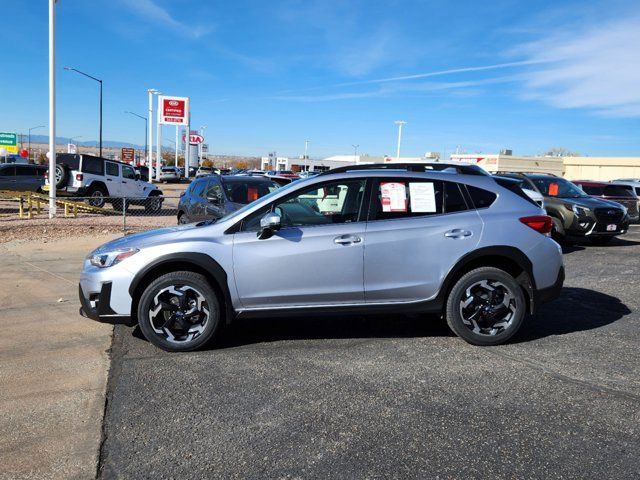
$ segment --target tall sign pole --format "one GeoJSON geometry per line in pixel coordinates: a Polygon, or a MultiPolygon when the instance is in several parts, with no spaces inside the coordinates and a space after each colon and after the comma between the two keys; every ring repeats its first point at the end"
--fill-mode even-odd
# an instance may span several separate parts
{"type": "Polygon", "coordinates": [[[156,165],[156,181],[160,182],[161,162],[161,156],[162,134],[162,128],[161,130],[162,125],[159,120],[160,120],[160,116],[158,114],[157,133],[157,142],[156,165]]]}
{"type": "Polygon", "coordinates": [[[55,6],[56,0],[49,0],[49,149],[50,153],[49,158],[49,171],[48,175],[49,183],[49,218],[54,218],[56,215],[56,177],[55,172],[56,168],[55,131],[55,122],[56,118],[55,111],[55,6]]]}
{"type": "Polygon", "coordinates": [[[396,156],[396,161],[398,161],[400,156],[400,152],[402,133],[402,127],[408,122],[399,120],[394,122],[398,127],[397,151],[396,156]]]}
{"type": "Polygon", "coordinates": [[[190,169],[190,132],[191,134],[190,125],[190,111],[187,115],[187,120],[185,138],[185,177],[188,179],[190,176],[189,167],[190,169]]]}
{"type": "Polygon", "coordinates": [[[175,166],[178,167],[178,161],[179,135],[179,127],[177,124],[175,127],[175,166]]]}

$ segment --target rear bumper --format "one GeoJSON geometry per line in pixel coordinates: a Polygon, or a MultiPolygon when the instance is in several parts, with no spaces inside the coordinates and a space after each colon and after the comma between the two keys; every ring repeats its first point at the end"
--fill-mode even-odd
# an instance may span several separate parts
{"type": "Polygon", "coordinates": [[[559,271],[558,276],[555,282],[552,286],[542,289],[534,290],[534,312],[541,305],[548,302],[552,301],[556,299],[560,296],[563,286],[565,278],[565,272],[564,267],[561,267],[559,271]]]}
{"type": "Polygon", "coordinates": [[[79,312],[81,316],[100,322],[114,324],[122,324],[131,325],[131,317],[118,314],[112,310],[110,305],[111,299],[112,282],[103,283],[99,293],[87,297],[84,292],[81,285],[79,283],[79,297],[81,305],[79,312]]]}

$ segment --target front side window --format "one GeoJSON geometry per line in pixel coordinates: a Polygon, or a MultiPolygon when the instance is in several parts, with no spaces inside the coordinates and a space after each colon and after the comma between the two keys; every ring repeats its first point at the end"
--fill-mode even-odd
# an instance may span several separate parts
{"type": "Polygon", "coordinates": [[[0,176],[7,177],[11,177],[15,176],[15,167],[13,166],[7,166],[7,167],[0,169],[0,176]]]}
{"type": "Polygon", "coordinates": [[[189,187],[189,194],[195,196],[202,196],[204,189],[207,184],[207,180],[195,180],[189,187]]]}
{"type": "Polygon", "coordinates": [[[366,181],[362,179],[355,180],[344,180],[329,182],[304,189],[292,196],[276,202],[266,209],[262,209],[248,217],[243,223],[243,231],[258,231],[260,219],[266,211],[272,210],[280,215],[282,227],[304,227],[355,222],[359,221],[361,208],[363,200],[366,181]]]}
{"type": "Polygon", "coordinates": [[[219,204],[223,203],[224,198],[222,188],[219,182],[215,180],[209,181],[209,183],[204,192],[204,197],[215,204],[219,204]]]}
{"type": "Polygon", "coordinates": [[[122,165],[122,174],[123,178],[130,179],[135,179],[136,177],[135,170],[131,167],[126,165],[122,165]]]}

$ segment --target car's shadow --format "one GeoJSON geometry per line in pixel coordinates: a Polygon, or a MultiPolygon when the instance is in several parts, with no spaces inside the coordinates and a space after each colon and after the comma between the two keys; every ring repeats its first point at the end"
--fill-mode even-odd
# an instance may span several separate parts
{"type": "Polygon", "coordinates": [[[640,242],[619,237],[615,237],[608,244],[602,245],[597,245],[586,239],[567,241],[561,243],[563,254],[568,254],[584,250],[587,248],[596,248],[598,247],[603,248],[626,247],[640,245],[640,242]]]}
{"type": "Polygon", "coordinates": [[[616,297],[589,289],[570,287],[565,287],[557,300],[541,306],[534,316],[528,318],[521,330],[510,343],[525,342],[556,335],[560,335],[599,328],[610,324],[631,313],[630,309],[616,297]]]}
{"type": "MultiPolygon", "coordinates": [[[[221,335],[210,344],[207,349],[211,350],[228,348],[259,343],[293,340],[348,339],[359,338],[405,338],[454,336],[443,319],[436,315],[388,315],[304,317],[253,319],[237,319],[222,330],[221,335]]],[[[614,322],[632,312],[618,298],[596,291],[581,288],[565,287],[560,297],[553,302],[542,306],[534,316],[527,318],[521,330],[509,343],[527,342],[550,336],[560,335],[599,328],[614,322]]],[[[133,332],[134,337],[145,339],[137,325],[133,332]]]]}

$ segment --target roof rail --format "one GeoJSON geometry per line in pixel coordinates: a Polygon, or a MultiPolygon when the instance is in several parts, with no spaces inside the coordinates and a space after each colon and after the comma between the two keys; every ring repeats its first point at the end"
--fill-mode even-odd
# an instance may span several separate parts
{"type": "Polygon", "coordinates": [[[405,170],[411,172],[417,172],[442,171],[450,169],[455,169],[456,173],[462,174],[487,176],[489,174],[479,166],[471,164],[461,164],[446,162],[428,162],[426,163],[393,163],[363,164],[339,167],[320,173],[319,176],[330,174],[354,171],[371,170],[405,170]]]}
{"type": "Polygon", "coordinates": [[[496,171],[498,172],[494,172],[494,175],[517,174],[524,176],[529,175],[546,175],[555,177],[559,177],[557,175],[552,173],[547,172],[543,172],[537,171],[539,172],[530,171],[532,172],[524,171],[496,171]]]}

